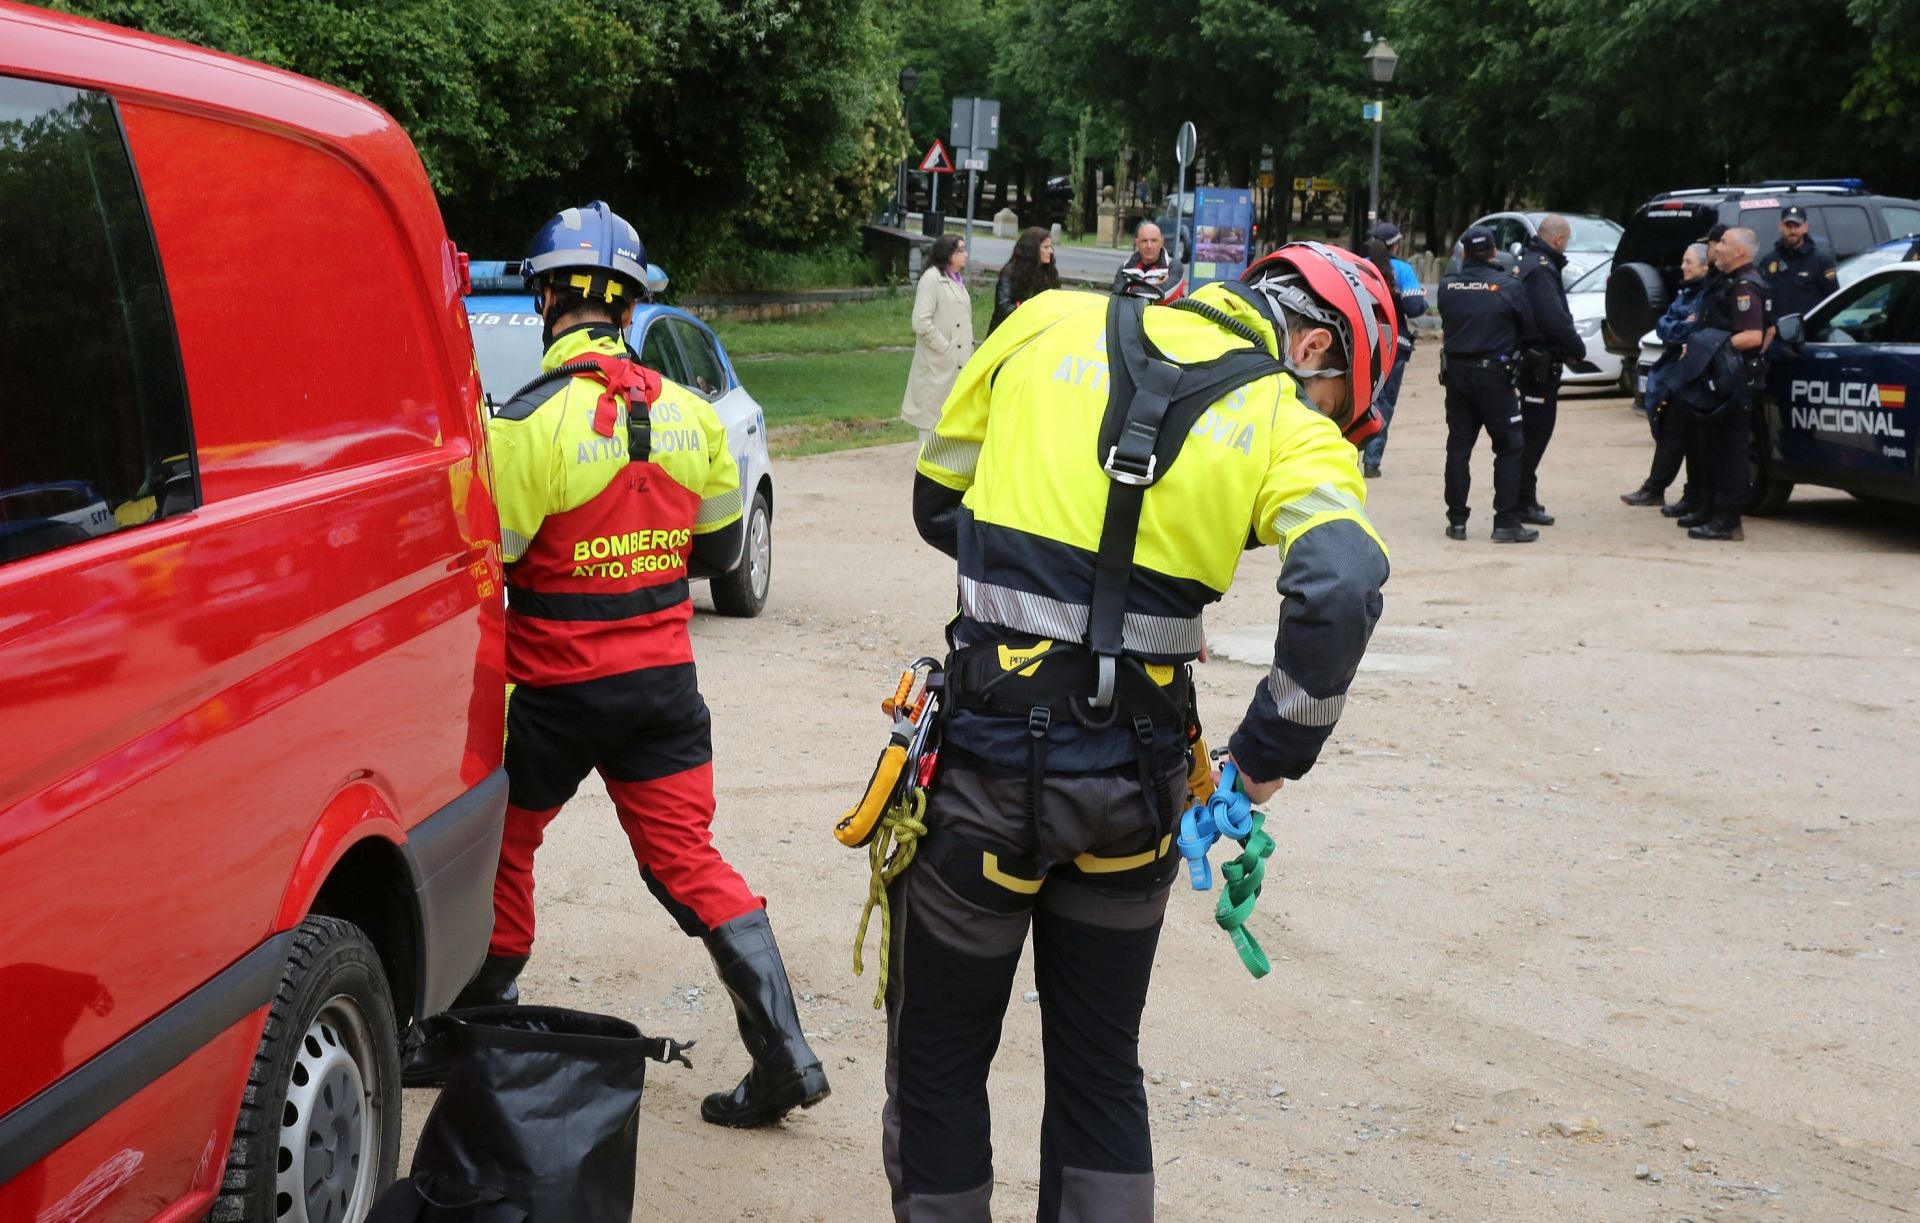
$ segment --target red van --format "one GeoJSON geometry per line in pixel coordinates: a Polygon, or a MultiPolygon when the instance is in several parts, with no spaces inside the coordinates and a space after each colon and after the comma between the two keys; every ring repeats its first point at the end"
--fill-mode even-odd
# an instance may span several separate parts
{"type": "Polygon", "coordinates": [[[388,115],[351,94],[248,62],[35,9],[0,4],[0,721],[0,1220],[63,1223],[159,1219],[355,1221],[395,1170],[400,1136],[398,1032],[449,1002],[480,962],[491,927],[491,886],[505,800],[500,566],[477,375],[463,306],[464,259],[450,244],[416,150],[388,115]]]}

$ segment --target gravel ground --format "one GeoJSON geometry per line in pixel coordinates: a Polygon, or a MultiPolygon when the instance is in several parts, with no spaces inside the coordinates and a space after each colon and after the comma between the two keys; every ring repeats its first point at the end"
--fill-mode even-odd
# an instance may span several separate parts
{"type": "MultiPolygon", "coordinates": [[[[1804,490],[1778,519],[1750,521],[1744,545],[1694,543],[1656,514],[1617,503],[1645,472],[1647,430],[1618,397],[1565,402],[1542,490],[1561,523],[1524,548],[1488,543],[1488,454],[1481,447],[1472,539],[1442,538],[1440,398],[1429,345],[1412,368],[1371,510],[1394,552],[1384,620],[1323,762],[1271,804],[1278,847],[1252,928],[1276,961],[1271,977],[1253,982],[1211,921],[1212,895],[1174,894],[1143,1035],[1163,1219],[1895,1219],[1920,1214],[1920,764],[1920,529],[1838,494],[1804,490]]],[[[952,565],[916,540],[907,510],[912,453],[894,446],[784,462],[778,476],[774,601],[756,622],[698,616],[694,635],[717,736],[718,844],[768,898],[809,1027],[836,1088],[831,1100],[769,1132],[724,1133],[698,1121],[697,1099],[745,1070],[729,1008],[701,952],[645,894],[602,790],[592,781],[552,829],[540,860],[541,941],[523,983],[530,999],[627,1014],[653,1033],[700,1039],[695,1070],[658,1069],[642,1106],[639,1219],[839,1221],[888,1217],[877,1148],[884,1024],[849,961],[866,866],[827,832],[865,779],[886,730],[876,707],[905,657],[933,650],[952,603],[952,565]]],[[[1031,976],[1022,972],[994,1076],[999,1218],[1033,1217],[1042,1072],[1031,976]]],[[[1198,670],[1203,712],[1222,741],[1269,662],[1278,557],[1249,554],[1233,591],[1208,617],[1216,659],[1198,670]]],[[[408,1093],[409,1144],[432,1094],[408,1093]]]]}

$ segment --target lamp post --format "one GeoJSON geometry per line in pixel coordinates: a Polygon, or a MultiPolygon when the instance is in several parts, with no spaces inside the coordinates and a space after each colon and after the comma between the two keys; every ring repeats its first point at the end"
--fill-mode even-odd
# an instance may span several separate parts
{"type": "Polygon", "coordinates": [[[1374,101],[1372,117],[1374,124],[1370,193],[1367,219],[1369,232],[1378,222],[1381,133],[1384,111],[1383,97],[1385,85],[1391,80],[1397,65],[1397,55],[1383,38],[1376,41],[1363,58],[1368,64],[1374,84],[1374,101]]]}
{"type": "Polygon", "coordinates": [[[898,88],[902,98],[903,123],[907,129],[909,140],[909,149],[902,159],[898,177],[895,206],[896,225],[904,230],[908,211],[907,167],[912,155],[912,140],[907,106],[908,98],[917,86],[918,73],[910,66],[902,67],[898,80],[898,88]]]}

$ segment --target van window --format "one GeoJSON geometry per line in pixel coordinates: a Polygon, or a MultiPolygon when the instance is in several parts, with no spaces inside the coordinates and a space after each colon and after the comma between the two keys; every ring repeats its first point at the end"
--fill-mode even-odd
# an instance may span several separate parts
{"type": "Polygon", "coordinates": [[[155,246],[114,105],[104,94],[0,76],[0,252],[4,252],[7,305],[0,313],[0,531],[0,564],[149,522],[196,505],[191,439],[179,356],[155,246]]]}
{"type": "Polygon", "coordinates": [[[1844,290],[1820,310],[1808,329],[1809,341],[1830,344],[1882,344],[1903,342],[1901,319],[1912,312],[1920,278],[1903,275],[1886,275],[1875,280],[1844,290]]]}
{"type": "Polygon", "coordinates": [[[1920,232],[1920,208],[1890,205],[1883,208],[1883,217],[1886,223],[1890,237],[1901,237],[1920,232]]]}
{"type": "Polygon", "coordinates": [[[1631,219],[1622,235],[1615,256],[1615,267],[1622,267],[1634,263],[1646,263],[1657,269],[1667,270],[1676,276],[1687,245],[1700,241],[1718,218],[1715,207],[1688,202],[1675,208],[1658,204],[1647,207],[1631,219]]]}
{"type": "Polygon", "coordinates": [[[1831,205],[1817,210],[1824,214],[1826,233],[1829,248],[1836,258],[1844,258],[1875,244],[1869,215],[1863,207],[1831,205]]]}

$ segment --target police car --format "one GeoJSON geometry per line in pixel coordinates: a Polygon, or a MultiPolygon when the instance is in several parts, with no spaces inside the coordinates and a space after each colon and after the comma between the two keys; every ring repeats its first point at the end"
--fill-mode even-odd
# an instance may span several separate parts
{"type": "MultiPolygon", "coordinates": [[[[709,400],[725,428],[739,472],[745,510],[742,556],[731,570],[710,580],[715,609],[729,616],[756,617],[765,607],[771,579],[773,482],[764,411],[743,388],[724,349],[712,331],[695,316],[674,307],[643,303],[636,307],[628,338],[644,365],[709,400]]],[[[470,265],[474,291],[465,301],[482,383],[489,407],[504,403],[541,371],[543,322],[521,280],[518,262],[476,261],[470,265]]],[[[649,290],[658,294],[668,279],[655,265],[649,265],[649,290]]]]}
{"type": "Polygon", "coordinates": [[[1920,504],[1920,466],[1916,466],[1920,408],[1909,408],[1909,388],[1920,393],[1920,262],[1905,260],[1871,271],[1827,298],[1804,316],[1787,316],[1777,322],[1779,336],[1769,353],[1765,393],[1756,416],[1754,478],[1749,511],[1761,515],[1784,506],[1796,482],[1844,490],[1864,499],[1920,504]]]}

